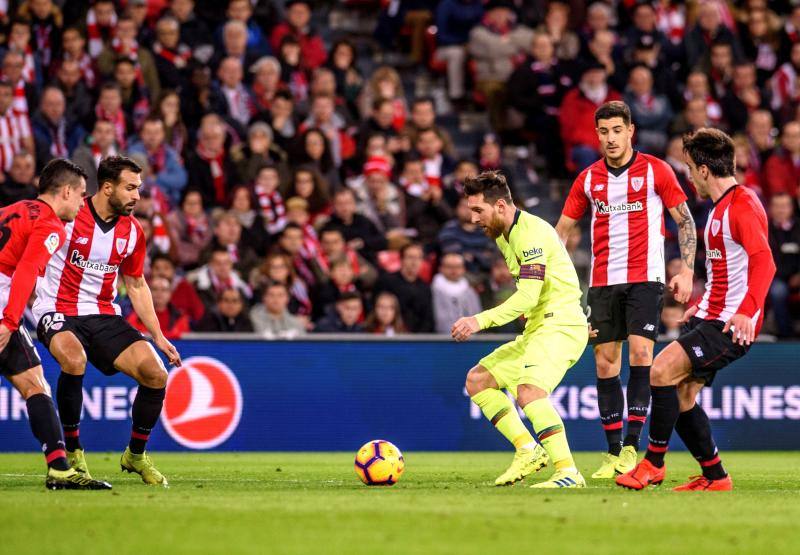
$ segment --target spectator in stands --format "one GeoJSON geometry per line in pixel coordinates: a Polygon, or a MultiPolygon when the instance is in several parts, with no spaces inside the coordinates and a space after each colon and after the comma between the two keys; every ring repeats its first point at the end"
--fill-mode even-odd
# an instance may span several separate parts
{"type": "Polygon", "coordinates": [[[313,288],[317,284],[317,280],[312,268],[312,261],[307,250],[305,248],[305,236],[302,227],[294,223],[289,222],[281,232],[276,245],[272,251],[287,255],[292,261],[293,267],[299,278],[302,279],[309,288],[313,288]]]}
{"type": "Polygon", "coordinates": [[[379,135],[385,138],[387,151],[393,155],[403,149],[403,142],[401,141],[399,132],[394,128],[393,124],[394,114],[393,101],[389,99],[380,98],[375,100],[372,108],[371,115],[361,125],[358,132],[359,144],[359,151],[363,151],[368,139],[375,135],[379,135]]]}
{"type": "Polygon", "coordinates": [[[30,48],[35,48],[43,66],[48,67],[57,58],[63,24],[63,15],[60,8],[51,0],[44,0],[32,1],[21,2],[17,14],[18,20],[28,20],[32,29],[30,44],[30,48]]]}
{"type": "Polygon", "coordinates": [[[336,82],[336,93],[337,97],[344,99],[349,114],[353,116],[358,114],[357,101],[364,83],[364,79],[356,64],[357,53],[354,44],[346,39],[339,39],[333,44],[327,66],[334,74],[336,82]]]}
{"type": "Polygon", "coordinates": [[[706,71],[715,97],[720,99],[724,96],[731,85],[733,77],[733,69],[737,58],[734,58],[733,47],[730,42],[724,41],[711,42],[707,63],[705,60],[698,69],[702,68],[706,71]]]}
{"type": "Polygon", "coordinates": [[[303,64],[305,68],[312,70],[323,65],[327,57],[325,47],[321,37],[313,30],[310,24],[311,16],[311,6],[307,0],[288,0],[285,4],[286,18],[273,29],[270,38],[270,42],[273,52],[277,52],[280,48],[281,43],[286,36],[292,36],[299,42],[301,49],[303,64]]]}
{"type": "Polygon", "coordinates": [[[157,98],[160,93],[160,84],[154,58],[150,51],[140,46],[137,40],[138,27],[135,21],[127,15],[122,15],[117,21],[113,39],[103,50],[97,59],[97,64],[101,74],[108,77],[114,74],[117,61],[121,59],[132,60],[137,78],[137,84],[145,87],[150,98],[157,98]]]}
{"type": "MultiPolygon", "coordinates": [[[[687,77],[683,95],[683,101],[686,102],[696,99],[704,100],[706,108],[706,118],[712,125],[717,125],[722,121],[723,115],[721,106],[711,92],[708,76],[703,71],[691,71],[687,77]]],[[[675,103],[673,107],[677,108],[679,104],[675,103]]]]}
{"type": "Polygon", "coordinates": [[[462,159],[457,162],[455,168],[452,173],[446,176],[443,180],[443,185],[444,197],[450,206],[454,209],[463,197],[464,191],[463,185],[466,178],[478,175],[478,167],[476,163],[469,159],[462,159]]]}
{"type": "Polygon", "coordinates": [[[433,55],[435,60],[446,63],[447,71],[447,83],[448,95],[451,101],[460,102],[463,98],[465,93],[466,47],[469,37],[470,30],[479,23],[483,15],[483,4],[478,0],[441,0],[435,10],[436,40],[436,49],[433,55]]]}
{"type": "Polygon", "coordinates": [[[784,122],[793,117],[800,102],[800,81],[797,77],[800,73],[800,42],[792,44],[789,54],[789,59],[779,67],[777,71],[772,75],[768,83],[771,99],[771,110],[777,114],[779,121],[784,122]]]}
{"type": "Polygon", "coordinates": [[[61,90],[65,97],[65,115],[70,119],[86,125],[92,115],[93,107],[93,99],[88,87],[81,75],[81,71],[78,62],[71,60],[63,60],[56,72],[56,78],[53,84],[61,90]]]}
{"type": "Polygon", "coordinates": [[[455,162],[445,151],[445,144],[443,136],[440,130],[436,126],[419,131],[413,145],[416,152],[422,160],[426,179],[432,187],[442,187],[444,177],[453,171],[455,166],[455,162]]]}
{"type": "Polygon", "coordinates": [[[193,286],[202,300],[207,310],[213,308],[217,302],[219,296],[227,289],[233,288],[239,291],[246,300],[252,298],[252,292],[248,285],[242,280],[241,276],[234,268],[234,259],[230,252],[224,247],[217,247],[209,253],[206,264],[186,275],[187,279],[193,286]]]}
{"type": "Polygon", "coordinates": [[[452,218],[454,212],[444,198],[443,186],[431,186],[425,177],[423,161],[415,157],[410,157],[405,159],[400,179],[400,183],[405,192],[404,199],[406,219],[406,226],[415,229],[418,233],[416,239],[424,245],[433,245],[443,224],[452,218]]]}
{"type": "Polygon", "coordinates": [[[278,189],[280,182],[280,175],[278,169],[274,166],[267,165],[261,168],[256,175],[253,187],[254,194],[256,195],[260,213],[262,215],[266,229],[270,235],[278,234],[283,228],[286,223],[285,210],[285,204],[282,196],[278,189]]]}
{"type": "Polygon", "coordinates": [[[371,289],[377,278],[377,273],[375,267],[347,245],[342,231],[336,227],[322,228],[319,236],[320,250],[315,260],[314,268],[319,281],[330,279],[333,260],[347,260],[351,267],[352,272],[361,289],[371,289]]]}
{"type": "Polygon", "coordinates": [[[179,22],[180,28],[180,42],[185,43],[193,50],[193,54],[199,59],[204,61],[208,61],[212,54],[212,49],[210,46],[212,35],[204,22],[194,14],[195,3],[194,0],[170,0],[169,13],[179,22]]]}
{"type": "Polygon", "coordinates": [[[579,172],[600,158],[599,143],[595,129],[594,113],[599,106],[606,102],[614,100],[621,100],[621,96],[608,86],[605,67],[597,63],[587,65],[583,70],[578,87],[569,91],[566,95],[560,108],[559,119],[561,126],[561,136],[564,144],[568,169],[579,172]]]}
{"type": "Polygon", "coordinates": [[[183,313],[187,315],[191,322],[199,321],[205,313],[205,306],[192,285],[182,276],[177,275],[174,259],[166,254],[157,254],[152,257],[150,265],[150,278],[164,278],[171,284],[171,303],[183,313]]]}
{"type": "Polygon", "coordinates": [[[721,18],[717,2],[701,2],[698,7],[696,24],[686,33],[684,43],[688,67],[693,67],[702,61],[709,53],[709,44],[728,43],[731,47],[734,58],[738,60],[742,58],[741,48],[733,32],[725,26],[721,18]]]}
{"type": "Polygon", "coordinates": [[[0,120],[4,121],[5,125],[0,126],[0,144],[2,148],[0,152],[0,181],[2,181],[3,173],[10,170],[14,155],[24,149],[31,153],[35,152],[33,137],[30,132],[30,126],[27,113],[19,113],[13,108],[14,88],[10,82],[5,80],[0,80],[0,120]]]}
{"type": "Polygon", "coordinates": [[[338,170],[334,162],[331,144],[326,135],[321,129],[311,127],[299,134],[295,142],[294,153],[291,159],[292,164],[313,167],[325,180],[331,189],[338,189],[341,183],[338,170]]]}
{"type": "Polygon", "coordinates": [[[375,295],[385,290],[394,293],[401,303],[403,318],[410,331],[415,333],[424,332],[432,332],[434,328],[431,291],[430,286],[419,277],[424,259],[423,247],[417,243],[409,243],[400,250],[401,260],[400,271],[384,275],[377,282],[375,288],[375,295]]]}
{"type": "Polygon", "coordinates": [[[21,200],[30,200],[35,199],[38,195],[38,189],[34,182],[36,173],[34,158],[30,152],[24,150],[20,150],[14,155],[11,166],[0,187],[0,206],[7,206],[21,200]]]}
{"type": "Polygon", "coordinates": [[[81,143],[86,133],[82,126],[76,121],[68,119],[66,115],[66,102],[62,91],[54,86],[48,86],[43,91],[38,112],[33,117],[31,121],[36,148],[37,169],[41,171],[45,164],[55,157],[68,158],[81,143]]]}
{"type": "Polygon", "coordinates": [[[563,173],[563,164],[558,163],[564,159],[562,143],[557,139],[559,132],[558,113],[564,94],[573,84],[568,68],[555,57],[552,39],[545,33],[536,33],[532,40],[530,53],[524,62],[517,67],[510,77],[507,86],[509,113],[509,123],[512,128],[521,129],[523,133],[533,133],[537,149],[550,163],[551,174],[563,173]]]}
{"type": "Polygon", "coordinates": [[[164,124],[166,144],[171,147],[178,155],[182,155],[189,142],[188,130],[183,121],[181,110],[181,103],[179,94],[175,91],[170,89],[164,89],[160,98],[157,100],[151,113],[161,119],[164,124]]]}
{"type": "Polygon", "coordinates": [[[477,313],[481,311],[480,301],[477,292],[473,289],[466,276],[466,270],[463,255],[456,253],[447,253],[442,256],[438,273],[434,276],[431,286],[436,333],[443,334],[449,334],[453,324],[459,318],[477,313]]]}
{"type": "Polygon", "coordinates": [[[243,68],[249,68],[264,54],[262,52],[248,48],[248,28],[244,23],[238,20],[229,20],[222,26],[222,49],[216,51],[214,59],[210,61],[212,67],[217,68],[222,60],[229,57],[235,58],[241,62],[243,68]]]}
{"type": "Polygon", "coordinates": [[[364,165],[363,174],[349,181],[348,185],[356,195],[358,211],[371,220],[378,230],[384,233],[405,226],[405,205],[403,196],[397,186],[390,181],[392,169],[388,159],[381,157],[371,157],[364,165]]]}
{"type": "Polygon", "coordinates": [[[760,89],[757,83],[755,65],[749,62],[734,65],[732,85],[720,102],[724,116],[732,132],[738,132],[744,130],[749,114],[756,110],[763,109],[769,109],[769,99],[760,89]]]}
{"type": "Polygon", "coordinates": [[[110,44],[115,35],[116,27],[118,21],[114,0],[97,0],[88,10],[86,14],[86,26],[88,38],[88,51],[91,57],[95,59],[99,56],[106,46],[110,44]]]}
{"type": "Polygon", "coordinates": [[[746,58],[754,62],[757,75],[757,82],[759,87],[763,87],[770,75],[774,72],[778,65],[778,59],[779,39],[777,26],[773,26],[773,21],[770,20],[770,14],[766,9],[750,8],[747,12],[746,24],[741,31],[741,40],[743,53],[746,58]]]}
{"type": "Polygon", "coordinates": [[[10,50],[5,53],[2,62],[2,71],[3,79],[7,80],[14,88],[13,108],[18,114],[22,114],[28,117],[32,111],[38,104],[38,89],[32,77],[30,81],[26,80],[25,56],[22,52],[15,50],[10,50]]]}
{"type": "Polygon", "coordinates": [[[293,173],[291,180],[288,185],[285,196],[289,198],[297,196],[307,201],[311,224],[325,219],[331,212],[329,185],[320,174],[311,167],[305,166],[300,166],[293,173]]]}
{"type": "Polygon", "coordinates": [[[797,199],[800,191],[800,122],[792,121],[783,126],[780,141],[780,147],[767,160],[764,166],[762,181],[762,187],[764,195],[767,199],[779,194],[788,194],[792,199],[797,199]]]}
{"type": "Polygon", "coordinates": [[[387,66],[381,66],[373,72],[366,87],[364,87],[358,103],[361,117],[365,118],[369,116],[375,100],[379,98],[385,98],[393,101],[394,111],[393,126],[399,131],[404,127],[408,113],[408,105],[406,101],[402,83],[399,73],[394,68],[387,66]]]}
{"type": "Polygon", "coordinates": [[[543,22],[536,30],[539,32],[547,34],[552,40],[555,50],[555,54],[558,59],[564,61],[574,60],[578,55],[580,47],[580,41],[576,33],[568,29],[570,12],[570,6],[568,2],[559,0],[548,2],[543,22]]]}
{"type": "Polygon", "coordinates": [[[335,304],[335,310],[320,320],[316,325],[313,331],[324,333],[347,333],[360,332],[364,331],[363,325],[359,322],[363,314],[363,302],[359,292],[346,292],[339,296],[335,304]]]}
{"type": "Polygon", "coordinates": [[[130,58],[120,57],[114,62],[114,80],[120,87],[122,102],[122,107],[130,121],[132,121],[134,130],[139,131],[143,122],[150,110],[150,97],[148,91],[142,84],[137,75],[138,71],[134,60],[130,58]]]}
{"type": "Polygon", "coordinates": [[[315,227],[310,224],[309,204],[306,199],[298,197],[292,197],[286,200],[286,219],[288,223],[292,223],[300,227],[303,233],[303,246],[301,250],[301,256],[307,260],[312,261],[318,256],[321,249],[317,232],[315,227]]]}
{"type": "Polygon", "coordinates": [[[616,34],[611,31],[599,31],[592,37],[587,46],[588,51],[586,57],[588,63],[600,64],[605,68],[609,83],[614,89],[623,90],[626,84],[625,75],[625,68],[617,60],[615,56],[615,48],[617,41],[616,34]]]}
{"type": "Polygon", "coordinates": [[[692,133],[702,127],[706,127],[713,124],[708,115],[708,106],[706,101],[701,98],[693,98],[687,101],[683,111],[677,118],[673,119],[670,128],[670,134],[682,136],[686,134],[692,133]]]}
{"type": "MultiPolygon", "coordinates": [[[[19,18],[12,21],[6,29],[7,33],[3,46],[3,50],[15,52],[22,55],[23,59],[23,64],[21,68],[21,74],[23,78],[23,86],[25,81],[30,81],[33,87],[32,92],[36,92],[40,88],[43,79],[42,74],[42,57],[39,52],[34,56],[34,51],[31,45],[33,33],[30,21],[27,18],[23,19],[19,18]]],[[[31,110],[35,108],[35,105],[30,105],[31,110]]]]}
{"type": "Polygon", "coordinates": [[[146,157],[156,183],[161,192],[168,198],[172,206],[178,206],[187,181],[187,173],[184,167],[179,154],[173,148],[166,144],[166,135],[163,121],[157,116],[149,116],[143,124],[140,135],[140,140],[131,145],[128,152],[142,154],[146,157]]]}
{"type": "Polygon", "coordinates": [[[779,59],[784,60],[790,58],[790,52],[796,42],[800,42],[800,5],[794,5],[786,12],[783,27],[780,32],[780,42],[779,59]]]}
{"type": "Polygon", "coordinates": [[[241,60],[230,56],[223,59],[220,63],[217,70],[218,84],[213,90],[214,97],[212,101],[215,108],[215,112],[225,117],[227,123],[234,128],[241,139],[246,138],[246,130],[252,117],[257,113],[257,106],[250,92],[243,82],[244,73],[241,60]]]}
{"type": "Polygon", "coordinates": [[[232,192],[229,212],[237,218],[242,230],[242,243],[251,246],[258,256],[262,257],[267,251],[270,244],[270,238],[262,214],[257,208],[257,201],[252,188],[247,185],[237,185],[232,192]]]}
{"type": "Polygon", "coordinates": [[[305,325],[302,319],[291,314],[288,309],[290,298],[289,290],[285,284],[276,282],[267,285],[262,296],[262,302],[254,306],[250,311],[250,319],[253,324],[254,331],[261,334],[267,338],[292,338],[306,333],[305,325]]]}
{"type": "Polygon", "coordinates": [[[374,264],[377,260],[378,252],[387,248],[387,238],[369,218],[357,212],[356,194],[349,188],[343,188],[335,192],[333,203],[333,212],[325,227],[334,227],[341,230],[349,247],[361,255],[367,260],[374,264]]]}
{"type": "Polygon", "coordinates": [[[200,260],[200,254],[212,240],[212,233],[203,204],[202,194],[194,188],[186,188],[184,192],[179,209],[173,210],[167,217],[169,224],[173,243],[177,245],[178,251],[178,261],[181,266],[188,268],[196,267],[200,260]]]}
{"type": "Polygon", "coordinates": [[[166,16],[158,20],[156,27],[156,40],[152,47],[155,65],[159,78],[160,85],[165,88],[172,89],[179,89],[187,86],[189,79],[189,62],[192,57],[192,49],[180,40],[180,23],[174,17],[166,16]]]}
{"type": "Polygon", "coordinates": [[[571,230],[566,242],[565,247],[575,268],[583,289],[587,286],[591,262],[591,255],[588,249],[581,247],[582,237],[582,231],[580,226],[574,226],[571,230]]]}
{"type": "Polygon", "coordinates": [[[194,327],[194,331],[209,332],[222,332],[247,333],[255,331],[246,309],[246,302],[241,290],[234,287],[224,289],[219,295],[215,306],[209,309],[204,316],[194,327]]]}
{"type": "Polygon", "coordinates": [[[377,295],[374,302],[374,307],[372,311],[366,319],[364,327],[366,332],[388,336],[409,333],[403,321],[399,302],[396,296],[388,292],[384,292],[377,295]]]}
{"type": "MultiPolygon", "coordinates": [[[[653,88],[656,93],[664,95],[668,98],[673,109],[678,108],[683,102],[681,92],[680,81],[666,55],[662,51],[663,46],[653,34],[643,34],[634,46],[630,61],[633,66],[641,64],[650,69],[654,80],[653,88]]],[[[707,79],[704,84],[707,86],[707,79]]],[[[705,79],[705,74],[701,74],[705,79]]]]}
{"type": "Polygon", "coordinates": [[[301,132],[307,129],[316,128],[324,134],[330,146],[330,151],[333,163],[336,168],[341,167],[342,163],[355,155],[356,144],[348,129],[344,117],[335,110],[335,100],[333,96],[321,94],[314,97],[311,103],[311,109],[309,115],[300,127],[301,132]]]}
{"type": "MultiPolygon", "coordinates": [[[[407,142],[404,141],[400,146],[402,151],[409,151],[416,142],[419,134],[425,130],[432,129],[436,129],[443,143],[443,152],[451,156],[455,150],[453,140],[447,130],[436,124],[436,114],[434,100],[430,96],[416,97],[412,103],[410,117],[403,130],[403,136],[408,138],[407,142]]],[[[390,151],[394,152],[390,147],[390,151]]]]}
{"type": "Polygon", "coordinates": [[[126,150],[128,145],[128,137],[134,133],[133,122],[130,117],[123,108],[122,92],[119,84],[113,81],[104,83],[100,89],[98,100],[95,106],[94,113],[95,118],[111,122],[114,127],[114,138],[117,147],[122,150],[126,150]]]}
{"type": "MultiPolygon", "coordinates": [[[[153,304],[160,328],[166,338],[171,340],[178,339],[184,334],[190,331],[190,324],[189,317],[174,305],[171,301],[172,289],[169,281],[162,277],[150,277],[149,286],[152,296],[153,304]]],[[[145,334],[149,331],[134,310],[127,317],[128,322],[136,329],[145,334]]]]}
{"type": "Polygon", "coordinates": [[[762,171],[766,161],[772,153],[775,145],[773,121],[772,114],[767,110],[755,110],[749,114],[746,131],[750,142],[750,164],[755,171],[762,171]]]}
{"type": "Polygon", "coordinates": [[[465,261],[467,272],[475,276],[487,273],[491,267],[494,250],[494,244],[476,224],[472,223],[472,215],[465,197],[461,196],[456,208],[456,219],[450,221],[443,227],[438,237],[439,250],[444,253],[458,253],[462,255],[465,261]]]}
{"type": "Polygon", "coordinates": [[[280,283],[286,286],[290,294],[288,309],[291,314],[302,316],[306,323],[311,313],[312,305],[306,285],[297,275],[293,268],[291,258],[284,254],[274,252],[267,255],[262,264],[251,273],[249,281],[253,290],[262,293],[269,283],[280,283]]]}
{"type": "Polygon", "coordinates": [[[285,86],[281,82],[281,69],[280,62],[274,57],[268,55],[257,60],[250,68],[250,72],[255,76],[252,83],[252,89],[253,97],[256,107],[259,111],[268,111],[276,94],[281,90],[285,90],[285,86]]]}
{"type": "MultiPolygon", "coordinates": [[[[506,262],[500,254],[494,255],[490,264],[490,271],[481,295],[481,303],[484,310],[492,308],[501,304],[516,292],[516,286],[514,278],[510,272],[506,262]]],[[[498,328],[492,328],[486,331],[490,333],[519,333],[523,328],[522,322],[518,319],[498,328]]]]}
{"type": "Polygon", "coordinates": [[[506,178],[507,183],[513,196],[517,194],[514,185],[511,169],[504,164],[502,154],[503,154],[499,136],[494,133],[485,133],[479,145],[477,151],[478,170],[481,172],[486,171],[501,171],[506,178]]]}
{"type": "MultiPolygon", "coordinates": [[[[469,36],[468,50],[475,63],[475,74],[476,88],[485,98],[492,128],[499,132],[504,129],[506,83],[516,65],[525,55],[531,43],[533,31],[525,26],[517,25],[511,3],[500,0],[493,0],[485,5],[485,13],[480,24],[472,29],[469,36]]],[[[554,41],[559,41],[562,37],[553,36],[554,41]]]]}
{"type": "Polygon", "coordinates": [[[364,291],[362,282],[359,280],[351,260],[346,257],[340,257],[330,260],[328,277],[320,282],[313,291],[313,310],[312,314],[315,320],[328,314],[333,311],[335,302],[343,293],[356,291],[360,293],[363,299],[364,291]]]}
{"type": "MultiPolygon", "coordinates": [[[[61,36],[61,60],[57,70],[60,72],[66,62],[74,62],[78,78],[69,80],[74,83],[80,82],[86,90],[95,88],[98,83],[99,75],[94,61],[86,49],[86,40],[82,30],[76,27],[66,27],[61,36]]],[[[69,98],[67,91],[64,91],[69,98]]]]}
{"type": "Polygon", "coordinates": [[[680,330],[681,326],[680,321],[683,316],[684,312],[682,305],[673,299],[668,299],[664,304],[661,314],[661,320],[659,328],[659,332],[663,335],[663,339],[659,340],[671,341],[676,339],[680,334],[680,330]]]}
{"type": "Polygon", "coordinates": [[[237,272],[242,276],[248,276],[250,272],[258,263],[257,249],[261,246],[257,242],[251,243],[247,240],[256,241],[252,236],[242,236],[242,226],[237,217],[237,213],[233,211],[215,210],[212,214],[212,239],[205,251],[201,255],[201,259],[207,259],[211,253],[218,249],[224,249],[230,254],[237,272]]]}
{"type": "Polygon", "coordinates": [[[233,21],[240,22],[246,27],[247,33],[247,50],[257,55],[265,55],[270,54],[270,46],[267,40],[257,22],[253,17],[253,5],[250,0],[229,0],[226,15],[228,21],[233,21]]]}
{"type": "Polygon", "coordinates": [[[87,173],[87,194],[92,196],[97,190],[97,168],[101,159],[118,154],[115,144],[115,130],[112,122],[99,118],[95,120],[93,130],[87,138],[86,143],[76,148],[72,155],[72,160],[87,173]]]}
{"type": "Polygon", "coordinates": [[[225,147],[226,135],[225,127],[221,118],[215,114],[208,114],[202,118],[198,135],[198,143],[196,149],[190,153],[186,160],[186,167],[191,185],[202,193],[204,206],[224,206],[232,186],[238,182],[238,177],[235,166],[225,147]]]}
{"type": "Polygon", "coordinates": [[[777,272],[770,287],[769,293],[770,303],[777,328],[777,334],[781,337],[789,337],[794,335],[794,331],[790,309],[790,298],[797,295],[800,290],[800,223],[794,214],[795,206],[794,199],[786,193],[778,193],[771,198],[769,205],[769,233],[770,245],[777,268],[777,272]]]}
{"type": "Polygon", "coordinates": [[[631,110],[632,120],[636,126],[636,147],[646,153],[662,156],[666,149],[667,143],[667,133],[673,114],[669,100],[666,96],[653,92],[653,76],[650,69],[642,64],[633,68],[629,75],[628,85],[624,99],[631,110]]]}

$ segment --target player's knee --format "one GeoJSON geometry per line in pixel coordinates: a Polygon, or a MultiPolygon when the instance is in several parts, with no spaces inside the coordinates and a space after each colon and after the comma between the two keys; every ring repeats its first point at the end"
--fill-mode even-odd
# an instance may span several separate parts
{"type": "Polygon", "coordinates": [[[620,371],[620,367],[618,361],[612,360],[599,354],[596,358],[597,377],[602,378],[610,378],[619,375],[620,371]]]}
{"type": "Polygon", "coordinates": [[[540,387],[530,384],[521,384],[517,386],[517,402],[520,407],[523,408],[528,404],[534,401],[548,397],[548,393],[540,387]]]}
{"type": "Polygon", "coordinates": [[[688,411],[695,405],[696,401],[696,394],[694,391],[684,388],[679,388],[678,391],[679,405],[679,409],[681,413],[688,411]]]}
{"type": "Polygon", "coordinates": [[[81,349],[70,349],[63,352],[62,356],[59,358],[59,362],[64,373],[75,375],[84,375],[87,362],[87,358],[85,352],[81,349]]]}
{"type": "Polygon", "coordinates": [[[480,371],[477,367],[472,369],[467,373],[465,386],[468,394],[471,397],[488,388],[486,376],[489,373],[485,371],[480,371]]]}
{"type": "Polygon", "coordinates": [[[656,386],[664,386],[671,385],[669,366],[659,359],[655,359],[652,364],[650,371],[650,384],[656,386]]]}
{"type": "Polygon", "coordinates": [[[632,366],[648,366],[652,364],[653,360],[652,350],[647,346],[639,346],[635,347],[631,346],[629,354],[629,361],[632,366]]]}
{"type": "Polygon", "coordinates": [[[140,371],[137,380],[139,384],[154,389],[161,389],[167,386],[166,385],[168,375],[164,367],[149,365],[140,371]]]}

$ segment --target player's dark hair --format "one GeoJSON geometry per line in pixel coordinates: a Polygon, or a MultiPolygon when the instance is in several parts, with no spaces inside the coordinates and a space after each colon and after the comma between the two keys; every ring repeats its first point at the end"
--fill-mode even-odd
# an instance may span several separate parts
{"type": "Polygon", "coordinates": [[[52,194],[57,192],[65,185],[75,188],[79,186],[81,182],[81,178],[87,179],[87,174],[81,167],[70,161],[62,158],[56,158],[47,163],[40,174],[39,185],[39,193],[44,194],[48,193],[52,194]]]}
{"type": "Polygon", "coordinates": [[[101,185],[108,182],[116,185],[119,182],[122,171],[128,170],[138,174],[142,172],[142,168],[135,162],[131,159],[123,156],[111,156],[102,160],[98,166],[97,175],[98,184],[101,185]]]}
{"type": "Polygon", "coordinates": [[[609,119],[617,117],[621,118],[626,126],[628,127],[631,123],[632,118],[629,106],[621,101],[612,101],[602,104],[596,111],[594,117],[595,125],[598,125],[600,119],[609,119]]]}
{"type": "Polygon", "coordinates": [[[494,170],[482,172],[474,177],[468,177],[464,183],[464,192],[465,196],[471,196],[483,193],[484,201],[490,204],[494,204],[497,200],[502,199],[508,203],[512,202],[511,193],[505,177],[501,171],[494,170]]]}
{"type": "Polygon", "coordinates": [[[730,136],[720,130],[712,128],[701,128],[693,134],[685,136],[683,140],[683,150],[691,159],[697,167],[705,165],[713,176],[719,178],[735,176],[735,148],[734,143],[730,136]]]}

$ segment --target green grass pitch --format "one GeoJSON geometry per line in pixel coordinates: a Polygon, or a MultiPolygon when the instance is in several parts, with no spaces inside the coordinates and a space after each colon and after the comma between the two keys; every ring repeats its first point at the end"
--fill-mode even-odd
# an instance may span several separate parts
{"type": "MultiPolygon", "coordinates": [[[[392,487],[366,487],[355,478],[350,453],[245,453],[239,454],[153,453],[155,462],[171,481],[170,489],[145,487],[135,475],[120,474],[117,454],[89,453],[88,458],[93,475],[113,482],[114,492],[49,492],[44,489],[40,454],[0,454],[0,553],[140,554],[209,553],[385,554],[442,553],[622,554],[685,553],[800,553],[800,453],[723,453],[723,460],[734,478],[735,492],[676,494],[669,489],[698,470],[686,453],[669,454],[667,480],[662,488],[638,492],[624,491],[607,482],[589,480],[588,490],[536,492],[521,484],[503,489],[489,485],[510,461],[511,453],[406,453],[407,471],[399,484],[392,487]]],[[[597,453],[580,453],[576,460],[587,477],[601,458],[597,453]]]]}

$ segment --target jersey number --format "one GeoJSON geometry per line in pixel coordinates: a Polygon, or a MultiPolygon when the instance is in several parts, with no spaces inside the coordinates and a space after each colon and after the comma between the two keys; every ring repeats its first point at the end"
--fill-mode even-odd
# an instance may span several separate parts
{"type": "Polygon", "coordinates": [[[11,237],[11,230],[8,224],[15,219],[21,218],[19,214],[12,214],[0,220],[0,250],[1,252],[11,237]]]}

